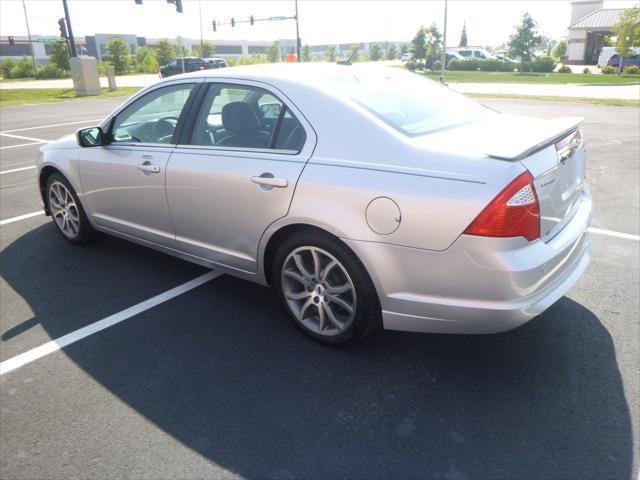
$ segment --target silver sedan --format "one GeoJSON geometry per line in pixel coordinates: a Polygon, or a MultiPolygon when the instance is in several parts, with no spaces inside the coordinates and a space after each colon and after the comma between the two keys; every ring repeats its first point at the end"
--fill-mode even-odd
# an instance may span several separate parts
{"type": "Polygon", "coordinates": [[[591,200],[584,190],[585,151],[577,117],[545,121],[497,113],[422,77],[399,70],[324,64],[300,64],[229,68],[176,76],[149,86],[125,102],[101,124],[42,147],[38,159],[39,183],[46,211],[66,240],[77,244],[89,242],[100,231],[245,279],[274,287],[295,324],[318,341],[335,344],[353,340],[379,326],[396,330],[450,333],[491,333],[513,329],[543,312],[577,282],[591,258],[591,243],[587,231],[591,216],[591,200]]]}

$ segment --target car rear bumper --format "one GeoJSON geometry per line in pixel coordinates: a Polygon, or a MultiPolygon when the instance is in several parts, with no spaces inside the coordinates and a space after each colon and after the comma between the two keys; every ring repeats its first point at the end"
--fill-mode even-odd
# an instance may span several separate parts
{"type": "Polygon", "coordinates": [[[513,329],[542,313],[566,293],[578,281],[591,259],[591,241],[587,230],[590,224],[592,204],[588,194],[582,193],[575,215],[558,234],[546,243],[540,240],[531,243],[522,238],[491,238],[463,235],[447,250],[438,252],[378,243],[345,240],[362,260],[371,275],[379,296],[383,312],[383,320],[385,329],[421,332],[448,333],[494,333],[513,329]]]}

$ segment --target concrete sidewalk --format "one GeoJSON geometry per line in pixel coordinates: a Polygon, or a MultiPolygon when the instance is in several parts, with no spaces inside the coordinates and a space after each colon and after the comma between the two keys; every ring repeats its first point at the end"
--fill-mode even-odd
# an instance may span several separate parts
{"type": "Polygon", "coordinates": [[[448,86],[457,91],[463,93],[488,94],[500,94],[542,96],[573,97],[619,99],[640,99],[640,85],[593,85],[571,84],[532,84],[510,83],[452,83],[448,86]]]}
{"type": "MultiPolygon", "coordinates": [[[[543,84],[503,83],[453,83],[449,84],[451,88],[462,93],[527,95],[536,96],[581,97],[592,98],[633,99],[640,99],[640,85],[594,85],[572,84],[543,84]]],[[[58,79],[56,80],[47,80],[0,83],[0,89],[62,88],[73,88],[71,79],[58,79]]],[[[159,74],[142,74],[134,75],[117,76],[116,81],[117,86],[125,87],[146,86],[159,80],[159,74]]],[[[101,77],[101,86],[108,87],[107,77],[101,77]]]]}

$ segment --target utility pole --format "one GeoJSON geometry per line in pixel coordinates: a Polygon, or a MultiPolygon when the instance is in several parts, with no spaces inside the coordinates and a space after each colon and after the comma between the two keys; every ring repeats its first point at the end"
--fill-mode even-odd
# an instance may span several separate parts
{"type": "Polygon", "coordinates": [[[67,0],[62,0],[65,16],[67,28],[70,44],[71,57],[77,57],[77,52],[74,37],[72,30],[72,26],[71,25],[69,12],[67,4],[67,0]]]}
{"type": "Polygon", "coordinates": [[[440,79],[441,83],[446,84],[445,78],[446,56],[446,49],[447,27],[447,5],[448,1],[445,0],[444,17],[443,40],[442,51],[441,70],[441,74],[440,79]]]}
{"type": "Polygon", "coordinates": [[[200,52],[200,56],[203,56],[203,32],[202,19],[202,15],[201,0],[198,0],[199,12],[200,32],[200,48],[201,46],[200,52]]]}
{"type": "Polygon", "coordinates": [[[30,30],[25,2],[25,0],[22,0],[22,4],[24,12],[25,19],[28,37],[29,42],[31,50],[31,55],[33,63],[35,79],[38,80],[38,73],[37,64],[34,51],[33,42],[31,37],[30,30]]]}
{"type": "Polygon", "coordinates": [[[298,0],[295,0],[295,9],[296,31],[296,46],[297,62],[301,62],[300,54],[301,54],[300,50],[301,46],[300,44],[301,42],[299,34],[299,23],[298,4],[298,0]]]}

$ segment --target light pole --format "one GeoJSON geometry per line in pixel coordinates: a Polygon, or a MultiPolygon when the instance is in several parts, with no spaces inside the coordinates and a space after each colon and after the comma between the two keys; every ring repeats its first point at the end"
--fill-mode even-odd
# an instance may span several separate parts
{"type": "Polygon", "coordinates": [[[301,63],[300,52],[300,42],[301,44],[299,33],[299,23],[298,4],[298,0],[295,0],[295,9],[296,31],[296,49],[297,61],[301,63]]]}
{"type": "Polygon", "coordinates": [[[25,0],[22,0],[23,9],[24,13],[26,26],[27,30],[28,38],[31,50],[31,54],[33,63],[35,79],[37,80],[38,78],[37,63],[35,57],[34,49],[30,31],[27,12],[26,7],[25,0]]]}
{"type": "Polygon", "coordinates": [[[441,83],[446,84],[445,78],[446,56],[446,49],[447,27],[447,5],[448,1],[445,0],[444,17],[443,40],[442,51],[441,70],[441,74],[440,79],[441,83]]]}
{"type": "Polygon", "coordinates": [[[198,0],[199,12],[200,32],[200,48],[201,46],[200,52],[200,56],[203,56],[203,34],[202,19],[202,15],[201,0],[198,0]]]}

